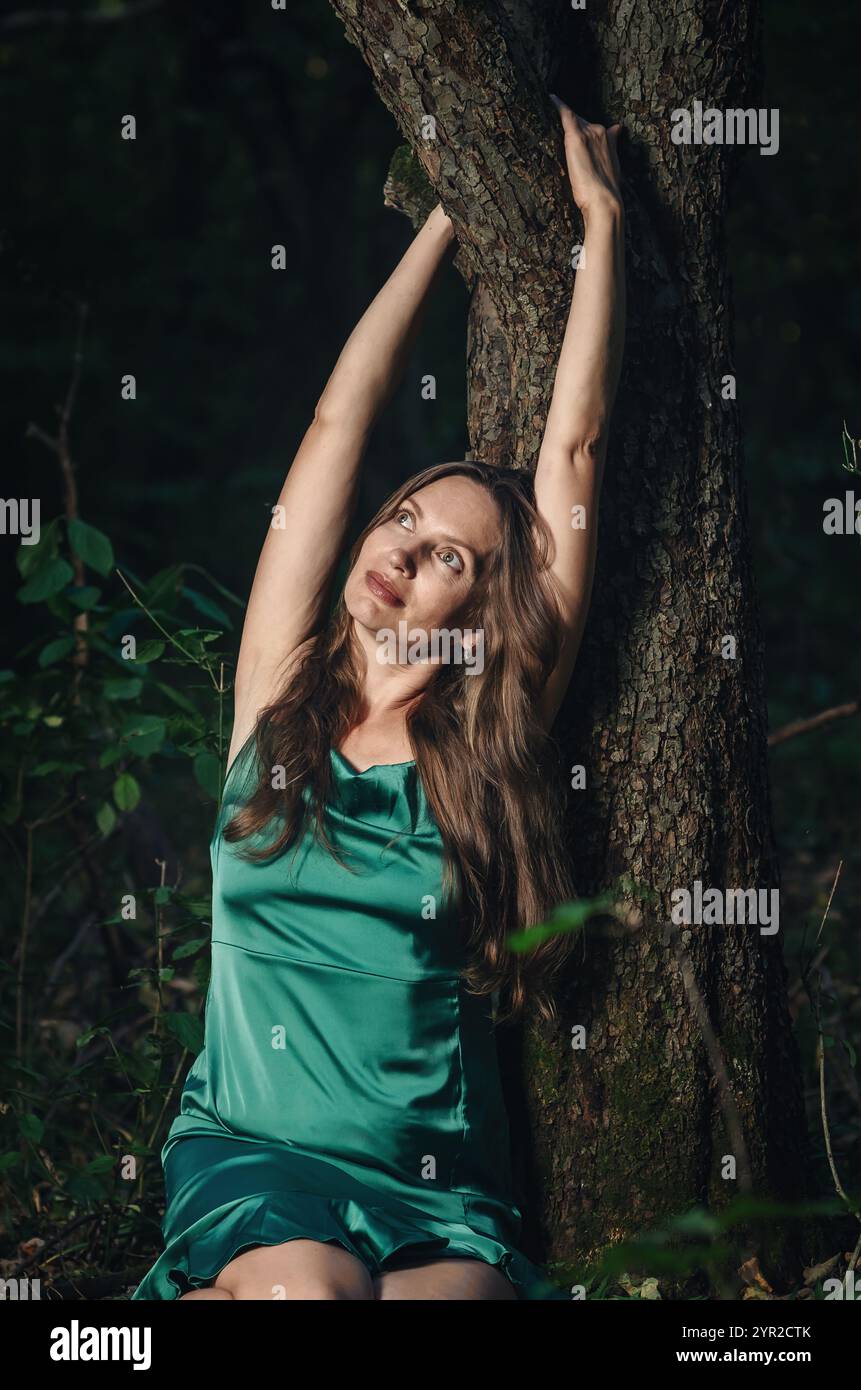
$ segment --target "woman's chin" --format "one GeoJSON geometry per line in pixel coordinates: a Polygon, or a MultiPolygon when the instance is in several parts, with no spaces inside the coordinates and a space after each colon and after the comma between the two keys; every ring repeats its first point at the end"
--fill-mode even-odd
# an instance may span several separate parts
{"type": "Polygon", "coordinates": [[[344,599],[345,608],[353,621],[373,631],[389,625],[386,605],[370,593],[360,594],[349,594],[345,592],[344,599]]]}

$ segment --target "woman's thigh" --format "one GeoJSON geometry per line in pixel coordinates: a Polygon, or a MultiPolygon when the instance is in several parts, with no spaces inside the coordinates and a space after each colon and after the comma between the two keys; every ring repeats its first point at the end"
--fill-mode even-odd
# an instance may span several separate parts
{"type": "Polygon", "coordinates": [[[384,1271],[373,1279],[374,1295],[377,1299],[441,1300],[474,1299],[496,1300],[517,1299],[517,1293],[508,1278],[497,1268],[480,1260],[468,1258],[452,1258],[417,1262],[384,1271]]]}
{"type": "Polygon", "coordinates": [[[191,1291],[185,1294],[180,1295],[178,1301],[203,1300],[232,1300],[233,1296],[225,1288],[205,1287],[201,1289],[191,1291]]]}
{"type": "Polygon", "coordinates": [[[226,1290],[235,1299],[307,1299],[374,1299],[373,1287],[368,1269],[354,1255],[336,1244],[299,1238],[273,1246],[260,1246],[244,1251],[225,1266],[214,1281],[213,1288],[226,1290]]]}

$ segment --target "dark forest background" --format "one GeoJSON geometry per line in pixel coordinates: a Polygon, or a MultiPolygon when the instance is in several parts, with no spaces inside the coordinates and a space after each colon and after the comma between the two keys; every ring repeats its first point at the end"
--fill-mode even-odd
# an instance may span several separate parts
{"type": "MultiPolygon", "coordinates": [[[[383,205],[382,188],[399,133],[372,89],[369,73],[324,0],[295,0],[284,13],[247,0],[119,5],[90,2],[47,12],[6,5],[0,14],[0,98],[5,145],[0,251],[3,496],[41,497],[43,526],[64,512],[64,490],[57,458],[29,426],[53,435],[71,374],[81,301],[88,305],[80,379],[69,428],[82,519],[109,537],[117,566],[142,584],[157,572],[186,563],[188,627],[210,620],[223,632],[222,651],[235,654],[247,592],[273,502],[344,340],[414,234],[407,219],[383,205]],[[121,377],[136,376],[137,400],[121,399],[121,377]],[[286,270],[271,269],[271,246],[286,246],[286,270]],[[119,138],[125,114],[136,117],[137,139],[119,138]]],[[[771,728],[857,698],[861,684],[861,538],[823,534],[823,502],[861,485],[844,467],[843,424],[861,439],[861,399],[852,365],[861,360],[861,234],[854,154],[859,142],[857,78],[849,56],[860,48],[861,14],[856,4],[765,0],[765,105],[780,110],[780,153],[742,159],[728,222],[735,304],[735,365],[743,426],[756,578],[764,632],[771,728]]],[[[788,740],[771,752],[773,805],[784,878],[781,918],[816,1151],[821,1157],[811,1026],[796,961],[819,924],[840,859],[844,866],[823,937],[833,993],[826,1002],[834,1061],[834,1139],[840,1156],[861,1168],[861,1120],[855,1047],[861,1038],[859,786],[861,718],[856,715],[788,740]]],[[[371,439],[358,524],[399,479],[431,463],[464,456],[466,290],[448,267],[399,391],[371,439]],[[437,379],[437,400],[421,399],[421,377],[437,379]]],[[[135,884],[171,882],[179,865],[187,892],[205,894],[214,803],[205,765],[167,756],[141,771],[135,884]]],[[[73,1021],[71,1036],[31,1018],[28,1065],[49,1081],[63,1074],[76,1034],[137,1004],[136,989],[100,1000],[86,989],[101,949],[95,936],[53,982],[52,1014],[73,1021]]],[[[40,652],[66,630],[57,606],[17,603],[16,539],[0,536],[7,671],[36,671],[40,652]]],[[[21,708],[4,715],[2,874],[12,948],[23,909],[22,843],[9,809],[16,773],[7,749],[23,730],[21,708]]],[[[26,982],[35,991],[75,931],[75,892],[48,905],[29,941],[26,982]]],[[[6,1072],[4,1089],[37,1165],[45,1111],[20,1072],[6,1072]]],[[[4,1206],[5,1239],[31,1232],[15,1198],[4,1206]]],[[[67,1180],[79,1159],[66,1136],[67,1208],[94,1196],[67,1180]]],[[[120,581],[111,570],[100,581],[107,601],[121,602],[120,581]]],[[[42,873],[60,872],[62,850],[48,845],[42,873]]],[[[580,114],[596,118],[575,92],[562,92],[580,114]]],[[[114,889],[103,888],[106,914],[116,913],[114,889]]],[[[144,620],[135,626],[141,641],[158,635],[144,620]]],[[[2,1015],[7,1039],[14,1031],[14,1008],[2,1015]]],[[[0,1177],[23,1176],[11,1159],[0,1177]]],[[[101,1247],[82,1252],[104,1265],[101,1247]]]]}

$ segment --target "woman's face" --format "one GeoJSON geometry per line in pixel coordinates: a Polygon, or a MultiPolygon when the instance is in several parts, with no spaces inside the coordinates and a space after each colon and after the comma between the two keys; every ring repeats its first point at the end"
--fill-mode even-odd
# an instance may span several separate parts
{"type": "Polygon", "coordinates": [[[375,634],[382,628],[399,633],[401,621],[407,624],[406,632],[417,630],[430,634],[434,628],[454,627],[487,569],[493,551],[501,542],[501,515],[497,505],[486,489],[464,475],[448,475],[423,487],[406,499],[392,518],[378,526],[367,537],[344,588],[345,604],[354,621],[375,634]]]}

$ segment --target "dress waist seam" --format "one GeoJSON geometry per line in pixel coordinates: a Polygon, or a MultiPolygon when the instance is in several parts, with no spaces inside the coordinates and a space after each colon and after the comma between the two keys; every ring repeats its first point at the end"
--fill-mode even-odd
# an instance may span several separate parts
{"type": "Polygon", "coordinates": [[[267,958],[325,969],[360,974],[401,983],[422,984],[428,981],[451,984],[458,983],[460,979],[459,974],[444,974],[428,973],[411,977],[399,977],[342,965],[336,965],[321,961],[295,957],[285,954],[261,951],[242,944],[226,941],[219,938],[211,937],[211,943],[267,958]]]}

